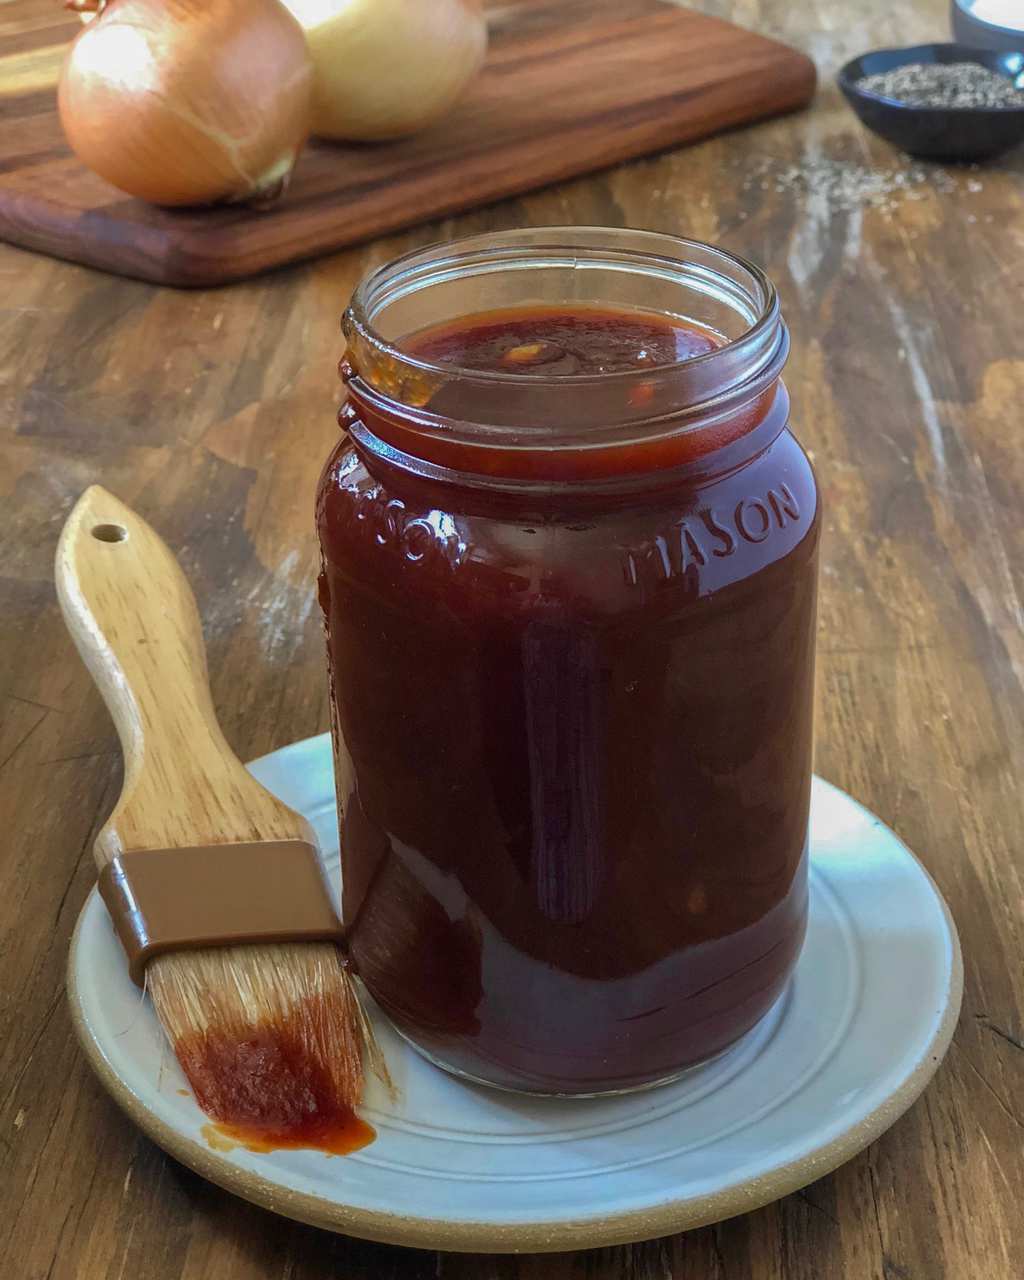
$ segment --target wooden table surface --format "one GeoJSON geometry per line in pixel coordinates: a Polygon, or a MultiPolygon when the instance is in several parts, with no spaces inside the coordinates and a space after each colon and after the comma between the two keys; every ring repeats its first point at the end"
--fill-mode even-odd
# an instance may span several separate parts
{"type": "Polygon", "coordinates": [[[829,1280],[1006,1280],[1024,1273],[1024,944],[1020,778],[1024,744],[1024,643],[1021,630],[1024,358],[1020,310],[1024,246],[1024,152],[981,170],[917,165],[861,131],[831,83],[839,62],[872,46],[947,37],[947,0],[708,0],[704,8],[798,43],[817,59],[824,85],[811,111],[220,291],[175,293],[0,247],[0,402],[3,412],[0,590],[0,1171],[0,1276],[14,1280],[232,1280],[580,1278],[591,1280],[829,1280]],[[136,1131],[94,1081],[73,1038],[63,987],[69,935],[94,877],[90,843],[118,793],[121,760],[112,726],[61,626],[50,569],[58,529],[79,491],[97,479],[140,509],[177,550],[201,600],[215,696],[229,741],[247,758],[324,729],[328,724],[311,505],[316,476],[336,433],[338,314],[365,269],[420,243],[469,231],[552,222],[634,224],[718,241],[761,262],[780,287],[795,342],[788,372],[797,433],[815,457],[827,504],[820,621],[817,768],[891,823],[932,870],[958,921],[967,965],[964,1011],[950,1054],[928,1092],[882,1140],[834,1174],[776,1204],[720,1225],[637,1246],[545,1257],[456,1256],[402,1250],[324,1234],[251,1207],[184,1170],[136,1131]]]}

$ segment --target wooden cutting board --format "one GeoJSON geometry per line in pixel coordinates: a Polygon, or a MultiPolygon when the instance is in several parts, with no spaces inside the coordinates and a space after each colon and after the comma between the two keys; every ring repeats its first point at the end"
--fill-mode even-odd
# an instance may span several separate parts
{"type": "Polygon", "coordinates": [[[65,145],[56,112],[54,90],[65,46],[80,28],[53,0],[11,0],[0,7],[0,238],[28,248],[158,283],[195,286],[226,282],[353,243],[805,105],[815,89],[815,67],[805,55],[761,36],[659,0],[510,0],[490,6],[491,48],[484,72],[454,114],[424,134],[402,142],[360,147],[312,143],[303,154],[286,197],[265,211],[238,206],[176,212],[156,209],[121,194],[81,167],[65,145]]]}

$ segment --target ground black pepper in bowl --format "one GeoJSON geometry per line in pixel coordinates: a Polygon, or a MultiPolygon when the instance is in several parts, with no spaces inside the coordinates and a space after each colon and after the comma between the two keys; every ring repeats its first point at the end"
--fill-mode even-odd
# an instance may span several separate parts
{"type": "Polygon", "coordinates": [[[1024,51],[1006,53],[975,49],[949,42],[920,45],[903,49],[877,49],[850,60],[838,72],[839,87],[863,125],[914,156],[950,161],[986,161],[1024,142],[1024,51]]]}
{"type": "Polygon", "coordinates": [[[916,106],[955,109],[996,109],[1024,107],[1024,91],[1018,89],[1013,81],[978,63],[965,61],[947,64],[938,63],[905,65],[861,78],[856,82],[857,88],[916,106]]]}

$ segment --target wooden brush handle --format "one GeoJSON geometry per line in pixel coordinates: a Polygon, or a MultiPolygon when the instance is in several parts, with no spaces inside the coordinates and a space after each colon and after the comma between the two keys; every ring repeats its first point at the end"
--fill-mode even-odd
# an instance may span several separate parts
{"type": "Polygon", "coordinates": [[[120,852],[241,841],[313,837],[307,822],[253,780],[228,745],[217,722],[209,690],[205,652],[196,603],[183,573],[168,547],[141,518],[103,488],[93,485],[81,496],[65,524],[57,549],[55,573],[58,597],[66,625],[115,722],[125,758],[125,777],[119,802],[94,843],[99,868],[120,852]]]}

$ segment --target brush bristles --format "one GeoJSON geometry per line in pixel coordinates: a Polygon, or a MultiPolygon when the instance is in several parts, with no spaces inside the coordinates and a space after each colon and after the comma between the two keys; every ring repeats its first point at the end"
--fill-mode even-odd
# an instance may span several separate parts
{"type": "Polygon", "coordinates": [[[334,1110],[356,1107],[361,1099],[364,1080],[363,1059],[377,1071],[383,1062],[348,972],[335,945],[308,943],[216,948],[173,953],[153,959],[147,971],[148,988],[162,1024],[202,1108],[215,1119],[280,1131],[334,1110]]]}

